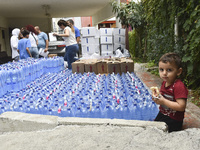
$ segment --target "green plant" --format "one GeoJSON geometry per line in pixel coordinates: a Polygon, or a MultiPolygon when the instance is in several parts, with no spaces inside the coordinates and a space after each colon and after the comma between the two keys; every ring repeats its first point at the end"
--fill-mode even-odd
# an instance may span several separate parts
{"type": "Polygon", "coordinates": [[[116,14],[116,17],[120,19],[121,24],[127,27],[131,26],[134,29],[135,47],[132,54],[136,57],[146,58],[146,48],[144,43],[146,42],[145,37],[145,30],[146,24],[144,12],[143,7],[141,3],[136,3],[132,1],[131,1],[128,3],[121,3],[119,4],[114,0],[111,3],[112,9],[113,7],[112,11],[116,14]]]}
{"type": "MultiPolygon", "coordinates": [[[[200,27],[200,0],[141,0],[141,2],[137,4],[133,2],[116,4],[116,1],[112,1],[113,12],[117,15],[123,25],[130,26],[135,29],[134,33],[135,41],[131,47],[131,52],[134,57],[143,61],[155,61],[156,65],[158,62],[160,57],[164,54],[168,52],[175,52],[179,54],[182,58],[183,64],[183,72],[180,78],[186,83],[189,88],[196,89],[200,89],[200,27]],[[177,27],[175,33],[175,26],[177,27]]],[[[132,37],[134,35],[128,34],[132,37]]]]}
{"type": "Polygon", "coordinates": [[[148,60],[155,60],[157,63],[159,59],[164,53],[171,52],[175,52],[179,54],[182,58],[183,64],[183,68],[184,72],[182,74],[181,78],[186,80],[188,87],[195,89],[200,89],[200,68],[198,67],[200,64],[200,4],[199,0],[181,0],[177,1],[171,0],[162,1],[158,0],[141,0],[145,11],[146,20],[148,25],[147,30],[148,34],[147,41],[147,50],[148,60]],[[176,35],[174,31],[175,29],[174,27],[176,23],[177,29],[176,35]]]}
{"type": "Polygon", "coordinates": [[[135,30],[133,30],[129,32],[128,33],[129,37],[128,35],[129,39],[129,51],[131,55],[132,59],[134,57],[136,57],[136,37],[135,30]]]}

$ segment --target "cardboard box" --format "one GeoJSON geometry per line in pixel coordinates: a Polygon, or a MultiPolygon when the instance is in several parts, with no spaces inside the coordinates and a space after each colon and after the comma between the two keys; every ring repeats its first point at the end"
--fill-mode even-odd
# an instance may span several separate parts
{"type": "Polygon", "coordinates": [[[114,43],[125,44],[125,37],[123,36],[115,35],[114,38],[114,43]]]}
{"type": "Polygon", "coordinates": [[[113,45],[111,44],[102,44],[101,47],[101,52],[113,52],[113,45]]]}
{"type": "Polygon", "coordinates": [[[82,37],[81,40],[81,44],[84,45],[99,45],[99,38],[91,37],[82,37]]]}
{"type": "Polygon", "coordinates": [[[107,73],[108,69],[107,71],[107,61],[105,60],[101,60],[97,62],[97,66],[98,74],[101,73],[99,74],[103,74],[107,73]]]}
{"type": "Polygon", "coordinates": [[[130,72],[134,72],[134,64],[133,60],[127,59],[123,59],[125,60],[122,60],[120,64],[121,70],[121,72],[125,72],[123,73],[130,72]]]}
{"type": "Polygon", "coordinates": [[[114,47],[113,45],[114,48],[113,49],[114,51],[118,49],[120,46],[123,50],[125,47],[125,45],[120,43],[114,43],[114,47]]]}
{"type": "Polygon", "coordinates": [[[86,63],[92,63],[90,62],[96,63],[97,61],[97,59],[84,59],[83,61],[86,63]]]}
{"type": "Polygon", "coordinates": [[[112,36],[113,34],[113,28],[100,28],[100,36],[108,36],[108,35],[112,36]]]}
{"type": "Polygon", "coordinates": [[[75,72],[78,73],[82,73],[83,75],[84,71],[84,61],[77,61],[73,63],[72,64],[72,72],[75,73],[75,72]]]}
{"type": "Polygon", "coordinates": [[[114,28],[113,31],[113,35],[116,35],[125,36],[126,30],[122,28],[114,28]]]}
{"type": "Polygon", "coordinates": [[[85,62],[84,66],[85,64],[85,72],[95,72],[93,73],[98,74],[97,66],[96,62],[85,62]]]}
{"type": "Polygon", "coordinates": [[[112,74],[113,73],[117,74],[118,73],[122,74],[121,73],[120,62],[118,61],[108,61],[107,63],[107,67],[108,73],[112,74]]]}
{"type": "Polygon", "coordinates": [[[113,52],[109,51],[103,51],[102,53],[101,51],[101,56],[111,58],[113,56],[113,52]]]}
{"type": "Polygon", "coordinates": [[[97,53],[101,52],[100,51],[99,45],[82,45],[82,54],[88,53],[86,54],[92,54],[96,52],[97,53]]]}
{"type": "Polygon", "coordinates": [[[113,37],[111,36],[101,36],[100,39],[100,43],[103,44],[113,44],[113,37]]]}
{"type": "Polygon", "coordinates": [[[57,56],[57,54],[49,54],[48,57],[53,57],[57,56]]]}
{"type": "Polygon", "coordinates": [[[82,36],[83,37],[96,36],[98,33],[97,29],[94,27],[83,27],[85,28],[81,28],[81,32],[82,36]]]}

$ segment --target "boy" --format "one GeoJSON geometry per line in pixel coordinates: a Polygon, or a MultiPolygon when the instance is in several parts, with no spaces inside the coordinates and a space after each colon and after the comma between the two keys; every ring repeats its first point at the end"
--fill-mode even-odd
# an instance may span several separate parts
{"type": "Polygon", "coordinates": [[[168,131],[170,132],[174,131],[178,131],[182,129],[182,127],[186,105],[187,97],[188,93],[187,89],[184,85],[181,80],[177,78],[182,72],[181,64],[181,60],[179,56],[177,54],[173,53],[166,53],[160,58],[159,63],[159,74],[163,82],[161,86],[160,92],[160,96],[156,91],[153,92],[153,96],[157,96],[152,98],[156,103],[160,105],[159,110],[160,110],[155,120],[156,121],[161,121],[165,122],[168,126],[168,131]]]}
{"type": "Polygon", "coordinates": [[[27,30],[23,30],[25,31],[22,31],[23,38],[19,40],[18,47],[18,49],[17,50],[20,55],[20,59],[25,59],[29,57],[33,57],[32,56],[29,50],[29,49],[31,46],[30,40],[28,39],[29,37],[29,31],[27,30]]]}

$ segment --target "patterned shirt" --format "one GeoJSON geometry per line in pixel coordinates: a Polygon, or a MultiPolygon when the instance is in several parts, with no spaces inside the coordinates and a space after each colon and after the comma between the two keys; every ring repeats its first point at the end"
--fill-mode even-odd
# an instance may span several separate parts
{"type": "MultiPolygon", "coordinates": [[[[176,99],[183,99],[187,100],[188,91],[184,84],[183,83],[180,79],[178,79],[174,82],[175,83],[167,87],[165,87],[166,82],[164,81],[163,81],[160,91],[161,95],[165,98],[171,101],[177,102],[176,101],[176,99]]],[[[178,121],[182,121],[184,118],[184,112],[186,111],[176,111],[164,105],[160,105],[160,107],[159,108],[161,113],[168,116],[173,119],[178,121]]]]}

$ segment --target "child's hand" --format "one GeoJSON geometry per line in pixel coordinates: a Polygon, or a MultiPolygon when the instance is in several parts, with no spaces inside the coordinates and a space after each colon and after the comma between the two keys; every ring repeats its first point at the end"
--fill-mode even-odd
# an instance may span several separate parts
{"type": "Polygon", "coordinates": [[[165,99],[162,95],[159,95],[159,97],[152,97],[152,100],[157,104],[162,105],[165,99]]]}

